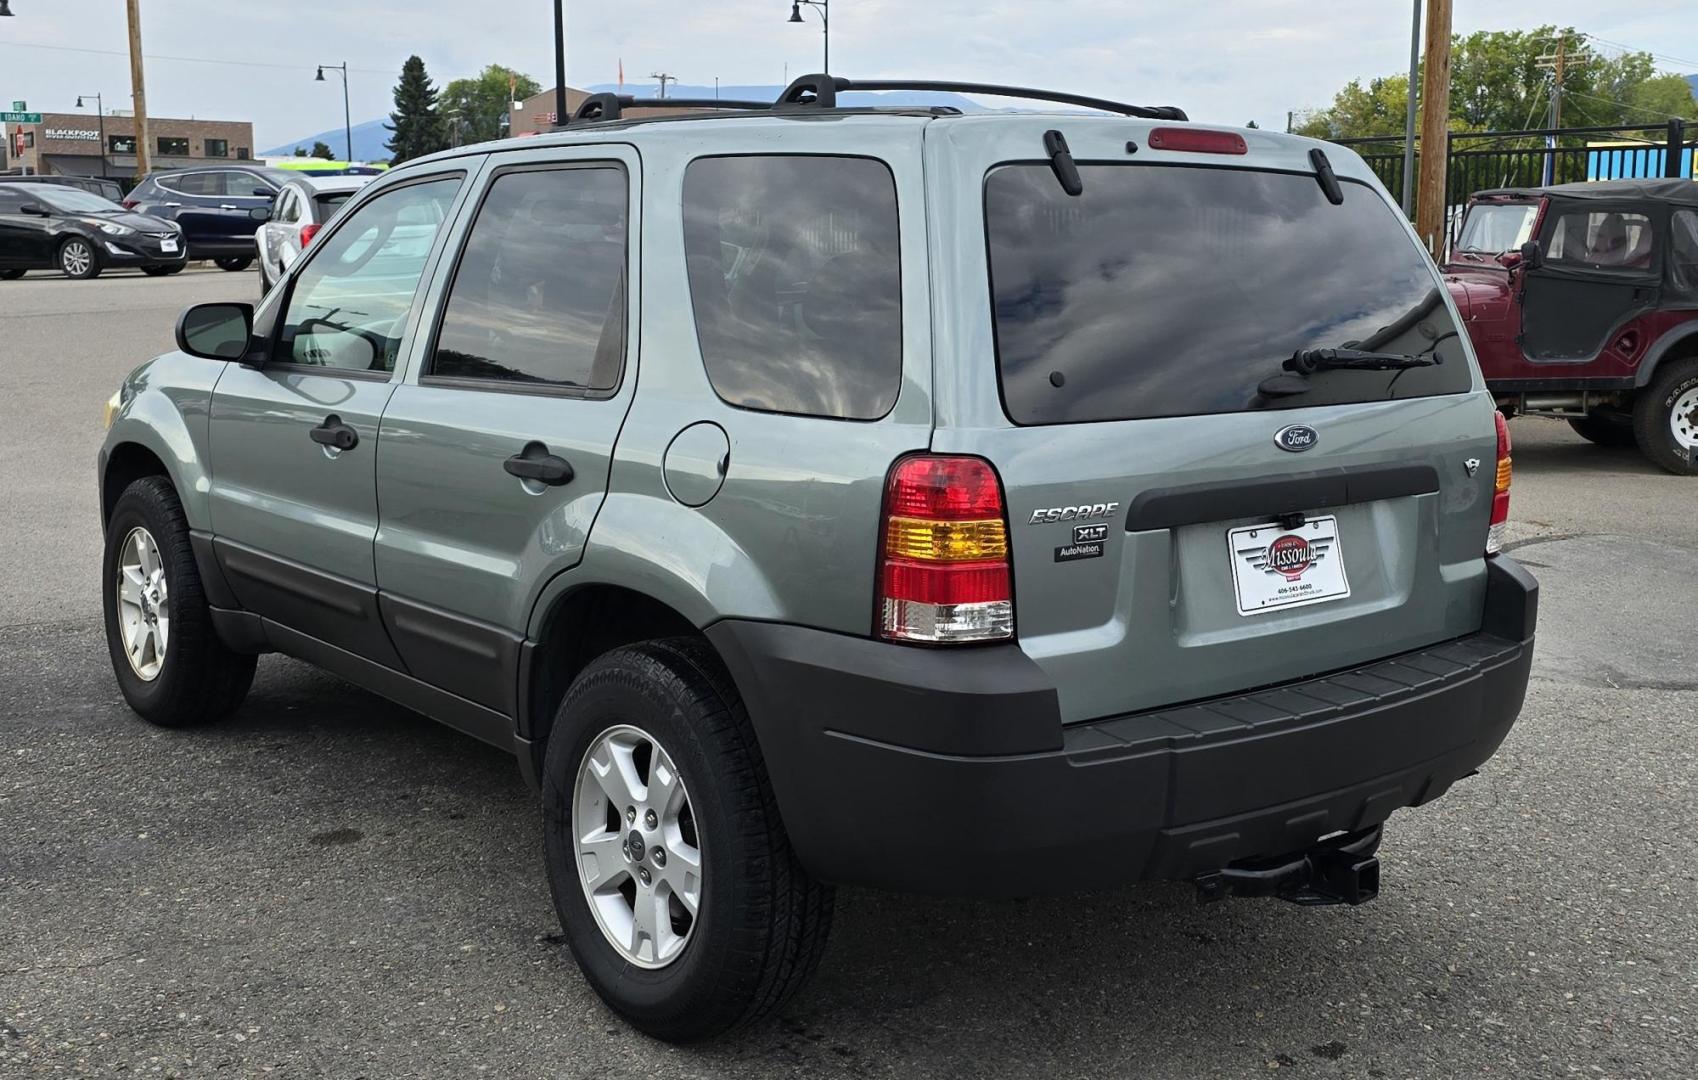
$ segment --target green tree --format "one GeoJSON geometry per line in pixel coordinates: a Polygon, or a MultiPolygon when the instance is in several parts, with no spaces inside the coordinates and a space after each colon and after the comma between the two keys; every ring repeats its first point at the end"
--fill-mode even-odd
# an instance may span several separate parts
{"type": "Polygon", "coordinates": [[[326,160],[335,160],[335,154],[327,143],[320,141],[315,141],[309,156],[326,160]]]}
{"type": "Polygon", "coordinates": [[[293,151],[293,157],[302,158],[310,156],[309,151],[305,148],[300,146],[296,146],[293,151]]]}
{"type": "MultiPolygon", "coordinates": [[[[1548,126],[1552,78],[1538,58],[1553,54],[1561,41],[1567,58],[1561,114],[1561,126],[1651,125],[1673,117],[1698,118],[1698,105],[1688,84],[1679,76],[1657,74],[1652,57],[1645,53],[1604,54],[1576,29],[1545,26],[1529,31],[1482,31],[1453,39],[1449,127],[1468,131],[1514,130],[1548,126]]],[[[1329,107],[1310,113],[1297,128],[1300,133],[1323,138],[1401,135],[1404,128],[1408,86],[1407,74],[1394,74],[1367,81],[1353,80],[1340,90],[1329,107]]]]}
{"type": "Polygon", "coordinates": [[[392,134],[386,144],[393,154],[392,163],[396,164],[444,149],[448,146],[443,120],[438,107],[438,92],[431,82],[421,58],[415,55],[408,57],[402,68],[400,79],[394,91],[395,108],[386,127],[392,134]]]}
{"type": "Polygon", "coordinates": [[[453,115],[458,125],[458,141],[463,144],[498,139],[507,132],[502,120],[510,111],[512,101],[526,99],[540,91],[540,85],[529,76],[498,64],[487,66],[477,77],[450,81],[444,88],[441,97],[442,112],[453,115]]]}

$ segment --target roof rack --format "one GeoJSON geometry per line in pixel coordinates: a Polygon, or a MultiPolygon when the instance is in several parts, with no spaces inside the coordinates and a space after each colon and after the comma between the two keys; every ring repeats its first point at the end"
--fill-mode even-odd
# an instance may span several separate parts
{"type": "Polygon", "coordinates": [[[1147,119],[1188,121],[1188,115],[1177,106],[1143,106],[1069,93],[995,84],[929,80],[853,80],[821,74],[804,75],[792,81],[774,102],[715,98],[640,98],[603,92],[587,96],[566,124],[620,121],[628,110],[676,108],[754,111],[829,110],[838,109],[837,98],[841,92],[901,90],[966,93],[1067,104],[1147,119]]]}
{"type": "Polygon", "coordinates": [[[1068,104],[1147,119],[1188,121],[1187,113],[1175,106],[1142,106],[1070,93],[1004,85],[951,81],[893,79],[869,80],[853,80],[821,74],[811,74],[793,80],[780,96],[774,107],[780,109],[799,108],[837,109],[837,94],[849,91],[879,91],[902,90],[967,93],[1068,104]]]}

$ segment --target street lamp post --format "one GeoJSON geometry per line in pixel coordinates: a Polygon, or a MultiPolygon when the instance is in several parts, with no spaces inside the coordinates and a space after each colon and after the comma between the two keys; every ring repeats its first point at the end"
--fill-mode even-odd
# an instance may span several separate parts
{"type": "Polygon", "coordinates": [[[350,165],[354,162],[351,139],[351,123],[349,102],[347,62],[337,65],[319,64],[315,81],[325,81],[324,74],[326,69],[337,71],[341,74],[344,85],[344,108],[345,120],[346,160],[350,165]]]}
{"type": "MultiPolygon", "coordinates": [[[[103,98],[98,92],[92,95],[96,98],[100,144],[100,154],[103,179],[108,176],[107,159],[107,146],[104,122],[103,98]]],[[[91,95],[82,95],[77,98],[76,107],[80,109],[84,107],[84,98],[91,95]]]]}
{"type": "Polygon", "coordinates": [[[804,22],[800,9],[803,5],[818,9],[821,16],[824,39],[824,69],[823,73],[829,75],[830,66],[829,59],[829,0],[793,0],[791,17],[786,21],[793,23],[800,23],[804,22]]]}

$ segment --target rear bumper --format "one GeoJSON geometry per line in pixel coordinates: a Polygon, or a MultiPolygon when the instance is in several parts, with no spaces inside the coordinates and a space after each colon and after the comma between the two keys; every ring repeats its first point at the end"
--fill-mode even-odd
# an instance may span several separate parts
{"type": "Polygon", "coordinates": [[[790,839],[809,872],[838,883],[964,895],[1029,895],[1111,887],[1139,880],[1192,878],[1239,861],[1310,849],[1321,836],[1377,826],[1398,808],[1428,802],[1479,767],[1500,745],[1521,708],[1532,656],[1537,584],[1519,565],[1501,555],[1490,560],[1484,625],[1478,634],[1345,671],[1228,698],[1062,727],[1053,688],[1015,645],[956,651],[910,648],[783,625],[726,621],[708,629],[747,702],[790,839]]]}

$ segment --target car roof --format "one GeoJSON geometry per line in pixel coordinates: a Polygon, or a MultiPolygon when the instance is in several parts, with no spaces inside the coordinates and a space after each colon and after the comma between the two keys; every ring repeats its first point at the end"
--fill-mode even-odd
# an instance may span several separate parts
{"type": "Polygon", "coordinates": [[[379,178],[378,175],[351,175],[319,176],[302,175],[293,177],[288,184],[303,188],[313,193],[336,193],[356,191],[379,178]]]}
{"type": "Polygon", "coordinates": [[[1583,200],[1623,200],[1660,201],[1698,206],[1698,182],[1677,178],[1645,178],[1581,182],[1539,187],[1503,188],[1477,192],[1474,198],[1544,198],[1583,200]]]}

